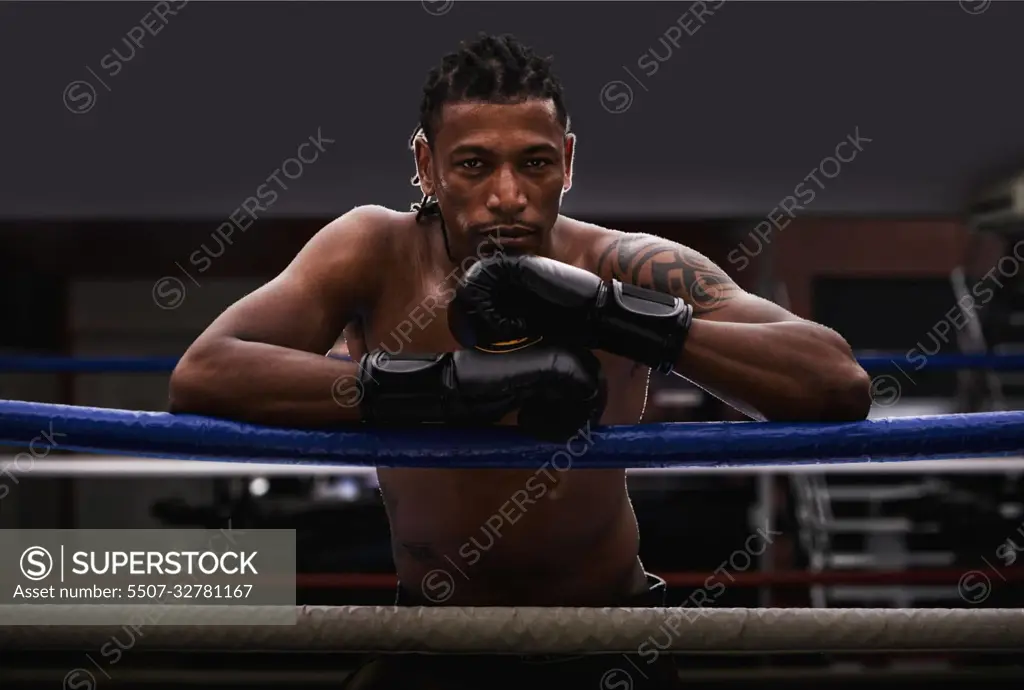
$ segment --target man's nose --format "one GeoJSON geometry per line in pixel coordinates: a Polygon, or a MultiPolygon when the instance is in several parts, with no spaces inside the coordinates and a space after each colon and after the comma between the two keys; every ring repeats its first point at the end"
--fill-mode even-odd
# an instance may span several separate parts
{"type": "Polygon", "coordinates": [[[512,169],[507,166],[497,170],[487,204],[487,209],[505,216],[517,214],[524,210],[527,205],[527,200],[519,181],[518,177],[512,169]]]}

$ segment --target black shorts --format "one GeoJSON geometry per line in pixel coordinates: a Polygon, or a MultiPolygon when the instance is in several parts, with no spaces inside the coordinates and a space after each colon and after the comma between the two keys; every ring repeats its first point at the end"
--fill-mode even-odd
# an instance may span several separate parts
{"type": "MultiPolygon", "coordinates": [[[[358,668],[342,685],[343,690],[497,690],[507,688],[519,690],[540,690],[539,685],[547,683],[562,690],[670,690],[682,687],[675,662],[671,656],[612,653],[596,653],[572,657],[556,656],[401,654],[375,656],[358,668]]],[[[607,603],[611,607],[662,607],[666,605],[666,583],[661,578],[647,574],[648,589],[640,593],[607,603]]],[[[426,605],[400,587],[396,602],[397,606],[426,605]]]]}

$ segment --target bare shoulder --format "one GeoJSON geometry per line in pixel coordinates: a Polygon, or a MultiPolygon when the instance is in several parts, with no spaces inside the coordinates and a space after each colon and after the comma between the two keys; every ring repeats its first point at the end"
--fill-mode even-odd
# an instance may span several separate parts
{"type": "Polygon", "coordinates": [[[351,245],[355,243],[361,248],[369,250],[387,247],[398,227],[412,214],[399,212],[382,206],[372,205],[362,205],[354,208],[325,225],[313,239],[327,243],[351,245]]]}
{"type": "Polygon", "coordinates": [[[380,266],[393,264],[399,257],[395,256],[395,236],[410,215],[379,206],[366,205],[354,208],[323,226],[307,243],[283,274],[282,279],[305,284],[320,292],[331,294],[338,292],[357,295],[360,301],[372,300],[379,291],[382,273],[380,266]]]}
{"type": "Polygon", "coordinates": [[[649,259],[652,255],[667,252],[688,252],[687,248],[653,235],[626,232],[562,216],[556,226],[561,237],[562,256],[560,260],[587,269],[607,279],[617,278],[622,279],[624,274],[631,272],[638,258],[645,257],[649,259]]]}
{"type": "Polygon", "coordinates": [[[600,257],[606,246],[625,233],[598,225],[560,215],[555,226],[555,259],[593,272],[597,272],[600,257]]]}
{"type": "Polygon", "coordinates": [[[310,240],[300,254],[299,262],[306,267],[313,265],[332,272],[339,269],[353,270],[353,264],[370,266],[389,261],[398,244],[395,239],[400,231],[410,222],[414,222],[414,214],[395,211],[381,206],[367,205],[356,207],[326,224],[310,240]]]}

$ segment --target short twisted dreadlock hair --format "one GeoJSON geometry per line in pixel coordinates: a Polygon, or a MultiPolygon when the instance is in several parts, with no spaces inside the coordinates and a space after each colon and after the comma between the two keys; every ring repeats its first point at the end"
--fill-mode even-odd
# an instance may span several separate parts
{"type": "MultiPolygon", "coordinates": [[[[481,33],[475,42],[463,45],[459,51],[445,56],[440,66],[431,70],[424,87],[420,111],[420,121],[409,141],[410,148],[414,148],[415,139],[422,136],[431,145],[445,104],[463,101],[478,101],[507,104],[520,102],[532,98],[553,100],[558,119],[568,133],[570,124],[561,84],[551,69],[552,59],[537,57],[530,48],[511,35],[493,36],[481,33]]],[[[436,198],[424,196],[420,202],[411,206],[417,213],[417,220],[440,213],[436,198]]],[[[419,186],[418,174],[411,179],[414,186],[419,186]]]]}

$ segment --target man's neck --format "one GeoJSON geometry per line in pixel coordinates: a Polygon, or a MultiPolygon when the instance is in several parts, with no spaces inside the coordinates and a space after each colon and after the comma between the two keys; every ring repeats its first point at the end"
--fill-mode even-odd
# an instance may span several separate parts
{"type": "Polygon", "coordinates": [[[430,263],[447,275],[459,265],[458,258],[449,255],[449,244],[445,239],[446,232],[441,216],[434,216],[422,222],[422,229],[426,235],[429,249],[430,263]]]}

